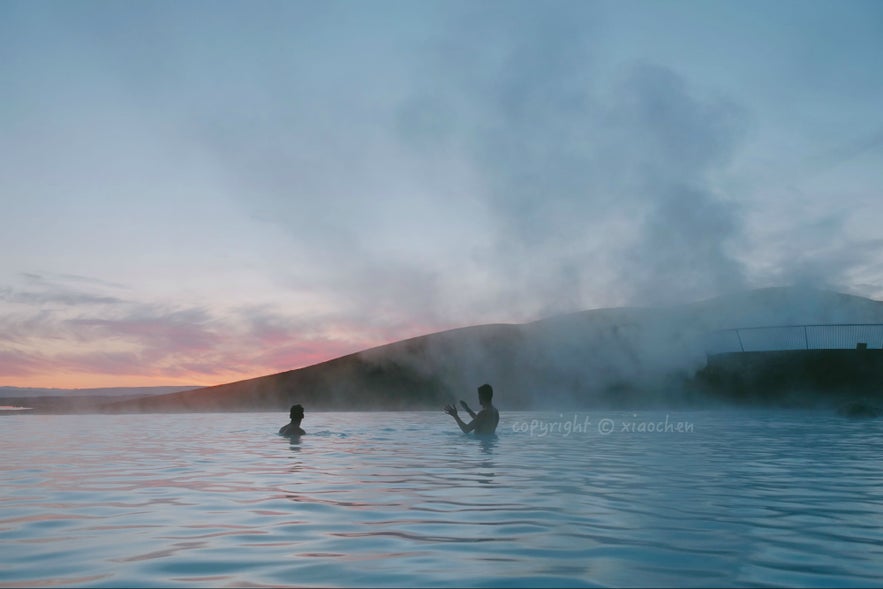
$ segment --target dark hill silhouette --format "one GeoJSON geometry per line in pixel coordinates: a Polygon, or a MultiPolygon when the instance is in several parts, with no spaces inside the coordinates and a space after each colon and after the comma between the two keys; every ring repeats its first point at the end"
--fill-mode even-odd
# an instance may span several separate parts
{"type": "Polygon", "coordinates": [[[485,325],[458,329],[409,339],[298,369],[256,378],[173,394],[156,396],[105,405],[103,411],[228,411],[287,410],[291,403],[298,402],[313,410],[334,409],[359,410],[384,409],[415,409],[433,407],[450,402],[452,392],[443,375],[438,374],[442,364],[422,363],[414,360],[427,357],[435,349],[442,349],[449,345],[466,345],[486,350],[499,349],[501,357],[519,338],[519,327],[508,325],[485,325]]]}
{"type": "Polygon", "coordinates": [[[696,403],[705,392],[696,387],[692,377],[706,365],[705,334],[723,328],[810,323],[883,323],[883,303],[860,297],[820,290],[783,287],[748,291],[690,304],[656,308],[646,307],[599,309],[562,315],[524,324],[496,324],[467,327],[412,338],[291,371],[211,387],[104,405],[103,411],[287,411],[291,404],[300,403],[311,410],[434,409],[461,398],[472,401],[477,386],[487,381],[495,385],[497,405],[509,409],[533,408],[670,406],[696,403]]]}

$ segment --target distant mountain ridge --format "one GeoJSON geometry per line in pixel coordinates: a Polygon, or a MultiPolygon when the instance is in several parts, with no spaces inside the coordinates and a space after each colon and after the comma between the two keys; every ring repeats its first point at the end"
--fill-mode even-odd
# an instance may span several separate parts
{"type": "Polygon", "coordinates": [[[104,411],[285,411],[295,402],[315,410],[429,409],[463,398],[473,402],[477,385],[488,382],[495,386],[497,406],[512,409],[540,408],[666,406],[691,404],[696,398],[688,383],[707,361],[703,338],[711,331],[727,328],[815,323],[883,323],[883,302],[830,291],[790,287],[774,287],[726,295],[703,301],[663,307],[629,307],[588,310],[522,324],[491,324],[460,328],[407,339],[299,369],[216,386],[107,404],[104,411]]]}
{"type": "Polygon", "coordinates": [[[50,388],[28,387],[0,386],[0,398],[14,397],[21,398],[56,396],[70,395],[98,397],[129,396],[142,396],[168,394],[200,388],[199,384],[187,386],[164,386],[142,387],[110,387],[88,388],[50,388]]]}
{"type": "MultiPolygon", "coordinates": [[[[0,407],[18,407],[41,413],[91,413],[98,412],[109,403],[145,399],[155,395],[167,395],[196,388],[191,386],[125,387],[96,388],[92,389],[29,388],[0,386],[0,407]]],[[[0,412],[1,415],[9,412],[0,412]]]]}

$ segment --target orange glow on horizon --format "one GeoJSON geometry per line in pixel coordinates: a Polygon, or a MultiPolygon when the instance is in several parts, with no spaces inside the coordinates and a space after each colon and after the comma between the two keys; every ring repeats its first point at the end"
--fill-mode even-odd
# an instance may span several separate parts
{"type": "Polygon", "coordinates": [[[173,378],[160,376],[75,373],[61,373],[50,375],[43,374],[30,376],[8,377],[0,382],[0,386],[27,388],[85,389],[102,388],[154,387],[159,386],[190,386],[199,387],[225,383],[251,377],[230,375],[232,380],[226,380],[222,377],[216,381],[208,381],[205,375],[196,375],[192,378],[182,377],[173,378]]]}
{"type": "Polygon", "coordinates": [[[308,354],[299,358],[284,362],[284,366],[275,366],[258,365],[247,371],[222,370],[209,374],[202,372],[193,372],[189,374],[172,376],[157,374],[115,374],[69,370],[49,374],[45,373],[0,377],[0,386],[28,388],[79,389],[171,386],[183,386],[204,387],[225,384],[265,376],[318,364],[356,351],[344,351],[329,349],[308,354]]]}
{"type": "Polygon", "coordinates": [[[0,386],[28,388],[80,389],[173,386],[207,387],[261,377],[311,366],[351,354],[411,338],[443,330],[438,326],[411,325],[406,328],[400,327],[374,337],[353,337],[353,331],[326,334],[326,339],[304,343],[285,338],[270,345],[262,345],[255,349],[229,347],[209,360],[195,357],[190,365],[202,364],[203,369],[183,370],[187,366],[188,350],[170,351],[167,357],[173,357],[181,362],[159,362],[155,365],[115,365],[113,371],[102,372],[95,362],[82,364],[75,359],[64,357],[65,346],[59,346],[52,350],[55,354],[37,356],[26,371],[14,370],[0,376],[0,386]]]}

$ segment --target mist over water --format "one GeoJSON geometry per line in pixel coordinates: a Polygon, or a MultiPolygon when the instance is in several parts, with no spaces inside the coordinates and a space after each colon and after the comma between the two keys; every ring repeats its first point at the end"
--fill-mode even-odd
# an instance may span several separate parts
{"type": "Polygon", "coordinates": [[[308,413],[303,425],[309,434],[294,442],[274,434],[285,417],[270,414],[127,416],[9,416],[3,418],[4,467],[0,476],[0,585],[7,586],[389,586],[770,586],[863,586],[883,576],[883,471],[877,458],[883,450],[880,421],[855,422],[816,412],[503,412],[497,438],[483,440],[461,435],[448,416],[440,413],[308,413]]]}
{"type": "MultiPolygon", "coordinates": [[[[680,407],[719,403],[701,394],[686,395],[686,389],[698,371],[706,366],[710,354],[739,351],[738,347],[719,348],[723,329],[792,326],[801,330],[803,325],[858,324],[883,324],[883,305],[878,301],[813,288],[785,287],[744,291],[687,304],[601,309],[561,315],[519,325],[487,325],[445,332],[364,352],[361,357],[380,366],[404,365],[418,374],[442,382],[452,397],[473,399],[477,385],[487,381],[495,387],[501,404],[511,403],[513,407],[555,410],[565,408],[680,407]]],[[[786,349],[775,337],[776,330],[757,331],[755,349],[771,351],[786,349]]],[[[881,349],[883,341],[871,337],[866,344],[873,349],[881,349]]],[[[857,340],[838,344],[853,349],[861,339],[856,331],[857,340]]],[[[807,408],[818,400],[806,390],[807,408]]]]}

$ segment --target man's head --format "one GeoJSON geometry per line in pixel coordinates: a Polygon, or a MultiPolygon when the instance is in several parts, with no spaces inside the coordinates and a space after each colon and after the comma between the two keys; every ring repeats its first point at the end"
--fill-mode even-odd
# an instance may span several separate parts
{"type": "Polygon", "coordinates": [[[484,384],[477,388],[478,390],[479,401],[481,405],[490,405],[493,395],[493,390],[490,384],[484,384]]]}
{"type": "Polygon", "coordinates": [[[290,418],[292,421],[296,420],[302,420],[304,417],[304,409],[300,404],[296,404],[291,407],[290,412],[290,418]]]}

